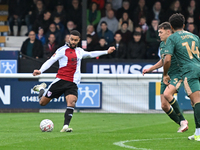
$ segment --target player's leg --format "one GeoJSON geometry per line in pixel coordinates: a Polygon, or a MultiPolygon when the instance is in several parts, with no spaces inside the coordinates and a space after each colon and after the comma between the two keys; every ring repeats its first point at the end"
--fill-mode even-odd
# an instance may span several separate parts
{"type": "Polygon", "coordinates": [[[177,100],[172,96],[177,92],[177,88],[173,85],[169,84],[166,88],[164,92],[164,97],[167,99],[171,106],[172,106],[179,117],[181,121],[186,119],[184,118],[178,103],[177,100]]]}
{"type": "Polygon", "coordinates": [[[194,104],[193,106],[194,114],[194,118],[196,127],[195,131],[194,138],[196,141],[200,141],[200,91],[197,91],[193,93],[189,96],[192,102],[190,103],[194,104]]]}
{"type": "Polygon", "coordinates": [[[164,96],[164,94],[163,94],[165,90],[167,87],[163,82],[162,80],[161,82],[161,87],[160,91],[161,99],[161,107],[165,112],[172,120],[178,124],[180,124],[180,119],[177,115],[173,108],[172,106],[171,108],[171,106],[164,96]]]}
{"type": "Polygon", "coordinates": [[[49,85],[48,89],[45,90],[46,86],[46,84],[44,83],[39,84],[41,85],[35,85],[33,88],[34,91],[38,91],[39,93],[39,95],[38,96],[40,101],[39,102],[40,105],[43,106],[47,105],[51,100],[51,99],[55,98],[59,98],[64,92],[63,88],[65,85],[63,80],[57,78],[49,85]]]}
{"type": "Polygon", "coordinates": [[[69,129],[69,125],[71,120],[73,116],[74,108],[77,101],[78,93],[78,88],[76,84],[74,83],[69,83],[69,89],[67,89],[66,93],[65,91],[65,96],[67,104],[67,108],[65,112],[64,119],[65,117],[64,121],[64,125],[60,132],[70,132],[74,129],[70,128],[69,129]]]}
{"type": "Polygon", "coordinates": [[[195,122],[196,128],[194,137],[196,141],[200,141],[200,84],[198,79],[192,79],[194,78],[189,79],[185,78],[184,81],[184,86],[185,90],[191,101],[191,105],[192,103],[194,107],[194,117],[196,120],[195,122]]]}
{"type": "MultiPolygon", "coordinates": [[[[177,132],[183,132],[188,130],[188,124],[187,120],[184,119],[186,118],[184,118],[178,103],[176,99],[172,96],[176,93],[180,86],[182,81],[181,80],[178,82],[173,82],[173,78],[172,81],[170,83],[166,88],[164,92],[164,96],[168,101],[173,108],[177,115],[180,119],[180,127],[177,132]]],[[[176,80],[174,81],[177,81],[177,77],[176,80]]]]}
{"type": "Polygon", "coordinates": [[[71,95],[67,95],[66,98],[67,104],[67,108],[65,112],[64,119],[65,117],[64,121],[64,125],[60,132],[70,132],[74,130],[71,128],[69,128],[69,126],[71,119],[72,119],[74,110],[75,104],[77,100],[77,96],[73,95],[69,94],[71,95]]]}
{"type": "Polygon", "coordinates": [[[40,105],[43,106],[47,105],[51,100],[53,98],[48,98],[44,96],[42,96],[39,102],[40,105]]]}
{"type": "Polygon", "coordinates": [[[165,98],[163,94],[161,94],[161,107],[164,112],[165,110],[165,112],[172,120],[178,124],[180,124],[180,120],[176,113],[169,103],[165,98]]]}
{"type": "Polygon", "coordinates": [[[73,116],[74,109],[76,101],[77,101],[77,97],[74,95],[70,95],[66,96],[67,105],[67,109],[66,109],[64,117],[65,118],[64,120],[64,124],[63,129],[59,132],[69,132],[73,131],[73,129],[68,127],[70,126],[69,125],[71,120],[73,116]]]}
{"type": "Polygon", "coordinates": [[[39,97],[39,104],[42,106],[44,106],[49,103],[52,98],[48,98],[42,95],[45,93],[46,84],[44,83],[40,83],[42,84],[36,85],[33,87],[33,90],[39,92],[38,99],[39,97]]]}
{"type": "MultiPolygon", "coordinates": [[[[189,136],[188,135],[188,140],[194,140],[194,138],[195,132],[193,135],[189,136]]],[[[195,114],[194,116],[195,124],[197,125],[198,124],[197,121],[196,116],[195,118],[195,114]]],[[[193,109],[194,112],[194,104],[191,100],[191,105],[193,109]]],[[[197,127],[196,125],[196,129],[197,127]]]]}

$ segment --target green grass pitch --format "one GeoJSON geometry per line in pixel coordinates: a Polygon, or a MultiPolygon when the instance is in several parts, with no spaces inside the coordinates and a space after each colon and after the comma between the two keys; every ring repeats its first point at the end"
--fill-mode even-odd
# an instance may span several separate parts
{"type": "Polygon", "coordinates": [[[200,142],[194,141],[190,141],[186,138],[193,134],[195,128],[194,123],[193,114],[185,114],[185,118],[189,121],[189,130],[184,133],[177,133],[178,125],[171,121],[166,114],[118,114],[86,113],[74,113],[70,126],[75,130],[71,133],[61,133],[59,132],[63,125],[64,113],[0,113],[0,150],[123,150],[133,149],[140,150],[195,150],[199,149],[200,142]],[[54,123],[54,130],[51,132],[41,132],[39,128],[40,121],[44,119],[51,119],[54,123]]]}

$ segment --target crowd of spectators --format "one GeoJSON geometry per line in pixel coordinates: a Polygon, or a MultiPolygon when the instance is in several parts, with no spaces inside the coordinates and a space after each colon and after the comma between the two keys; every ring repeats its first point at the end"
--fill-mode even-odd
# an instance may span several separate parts
{"type": "MultiPolygon", "coordinates": [[[[119,0],[87,0],[87,17],[86,19],[87,27],[86,31],[87,35],[87,46],[86,51],[100,50],[104,50],[111,46],[115,46],[116,50],[112,55],[102,56],[96,59],[107,59],[111,58],[122,59],[159,59],[158,55],[160,39],[159,40],[157,28],[160,23],[167,21],[170,16],[175,13],[182,13],[186,19],[186,23],[185,30],[193,33],[199,36],[200,22],[200,11],[198,8],[198,0],[119,0]]],[[[20,36],[21,27],[23,20],[27,26],[28,32],[26,35],[30,37],[23,43],[21,50],[22,53],[31,57],[39,58],[43,57],[48,59],[55,51],[58,47],[63,45],[68,42],[70,31],[75,29],[81,32],[82,26],[82,0],[29,0],[31,1],[23,0],[9,0],[9,18],[8,18],[10,29],[10,35],[13,35],[13,25],[18,24],[18,30],[17,35],[20,36]],[[42,45],[43,49],[39,50],[42,45]],[[37,43],[41,41],[41,45],[37,43]],[[34,49],[37,48],[38,52],[34,49]]]]}

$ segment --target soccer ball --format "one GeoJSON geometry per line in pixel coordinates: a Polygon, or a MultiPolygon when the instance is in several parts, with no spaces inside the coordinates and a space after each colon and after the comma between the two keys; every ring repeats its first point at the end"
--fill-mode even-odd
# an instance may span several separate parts
{"type": "Polygon", "coordinates": [[[42,132],[51,132],[53,130],[54,126],[53,122],[52,121],[48,119],[45,119],[41,121],[40,124],[40,128],[42,132]]]}

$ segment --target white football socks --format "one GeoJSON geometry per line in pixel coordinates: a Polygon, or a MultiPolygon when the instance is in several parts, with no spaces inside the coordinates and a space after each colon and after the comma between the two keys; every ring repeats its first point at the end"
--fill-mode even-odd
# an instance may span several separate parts
{"type": "Polygon", "coordinates": [[[68,128],[68,125],[64,125],[63,128],[68,128]]]}
{"type": "Polygon", "coordinates": [[[200,128],[196,128],[195,133],[195,135],[198,135],[196,136],[200,135],[200,128]]]}

